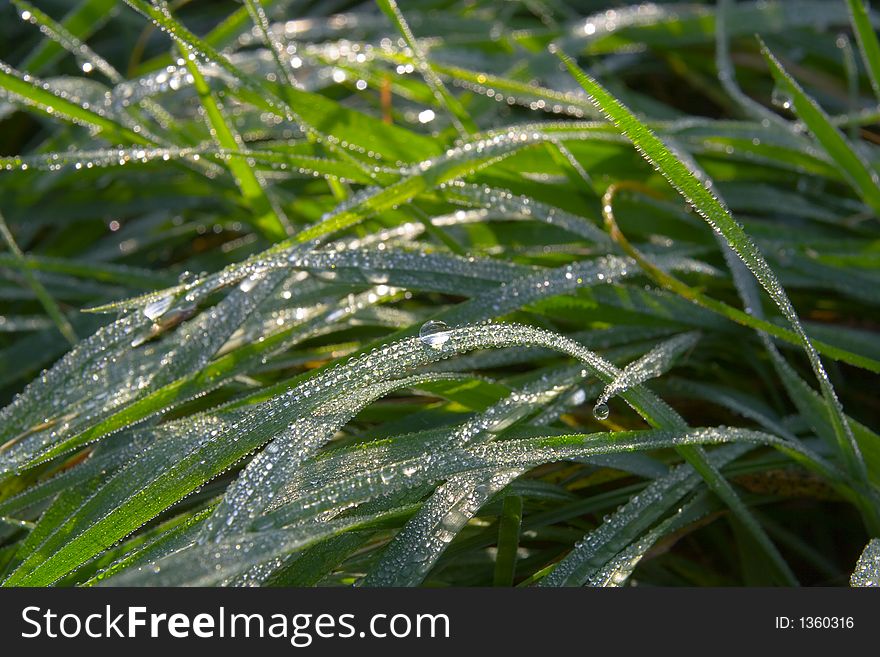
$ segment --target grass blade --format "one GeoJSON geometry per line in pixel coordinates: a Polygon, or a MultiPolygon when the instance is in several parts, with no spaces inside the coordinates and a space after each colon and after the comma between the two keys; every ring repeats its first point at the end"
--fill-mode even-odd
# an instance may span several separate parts
{"type": "Polygon", "coordinates": [[[504,498],[503,507],[498,532],[498,542],[493,583],[494,586],[512,586],[515,578],[517,552],[519,545],[519,537],[522,518],[522,497],[517,495],[509,495],[504,498]]]}
{"type": "Polygon", "coordinates": [[[756,277],[789,322],[808,357],[815,375],[819,381],[831,420],[838,438],[838,446],[851,472],[863,481],[867,478],[865,465],[851,432],[842,417],[842,409],[822,363],[812,343],[805,333],[792,304],[763,256],[745,232],[716,197],[661,140],[626,108],[564,54],[558,53],[560,58],[596,104],[616,127],[632,141],[642,155],[657,168],[670,183],[725,240],[756,277]]]}
{"type": "Polygon", "coordinates": [[[854,150],[841,131],[833,126],[829,118],[817,103],[805,93],[798,83],[787,73],[778,60],[761,40],[760,44],[762,52],[780,91],[794,112],[804,123],[834,161],[840,166],[841,170],[865,202],[876,215],[880,215],[880,177],[862,157],[854,150]]]}
{"type": "Polygon", "coordinates": [[[868,3],[863,0],[847,0],[847,5],[856,37],[872,88],[878,101],[880,101],[880,44],[875,30],[871,22],[869,14],[868,3]]]}

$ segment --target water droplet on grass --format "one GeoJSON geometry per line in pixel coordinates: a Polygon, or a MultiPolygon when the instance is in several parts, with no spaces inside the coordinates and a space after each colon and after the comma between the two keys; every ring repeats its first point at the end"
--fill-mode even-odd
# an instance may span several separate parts
{"type": "Polygon", "coordinates": [[[788,90],[777,86],[772,90],[771,102],[775,105],[784,109],[790,109],[792,105],[792,99],[788,90]]]}
{"type": "Polygon", "coordinates": [[[427,322],[420,328],[419,335],[419,340],[425,345],[434,349],[440,349],[448,341],[450,334],[450,328],[445,322],[432,320],[427,322]]]}
{"type": "Polygon", "coordinates": [[[162,316],[170,307],[173,300],[173,296],[166,296],[151,302],[144,307],[143,311],[145,316],[151,320],[155,320],[162,316]]]}
{"type": "Polygon", "coordinates": [[[603,403],[599,403],[593,407],[593,414],[596,419],[601,421],[607,419],[610,414],[610,410],[607,404],[603,403]]]}

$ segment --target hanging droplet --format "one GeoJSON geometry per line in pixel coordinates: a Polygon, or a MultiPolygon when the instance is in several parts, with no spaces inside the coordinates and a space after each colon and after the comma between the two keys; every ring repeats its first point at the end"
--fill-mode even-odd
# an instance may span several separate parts
{"type": "Polygon", "coordinates": [[[158,299],[147,304],[143,309],[144,315],[151,320],[156,320],[166,312],[170,307],[173,300],[173,297],[169,295],[158,299]]]}
{"type": "Polygon", "coordinates": [[[783,108],[784,109],[790,109],[792,105],[792,99],[788,91],[776,85],[772,91],[771,102],[775,105],[783,108]]]}
{"type": "Polygon", "coordinates": [[[419,335],[419,340],[425,345],[434,349],[440,349],[448,341],[450,334],[450,328],[445,322],[432,320],[427,322],[420,328],[419,335]]]}
{"type": "Polygon", "coordinates": [[[610,414],[610,410],[607,404],[603,403],[599,403],[594,406],[593,410],[593,414],[596,419],[601,421],[607,419],[610,414]]]}

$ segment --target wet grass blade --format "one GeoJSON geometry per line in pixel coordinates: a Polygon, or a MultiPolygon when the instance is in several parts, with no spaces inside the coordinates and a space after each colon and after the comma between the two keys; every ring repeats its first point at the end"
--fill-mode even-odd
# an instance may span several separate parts
{"type": "Polygon", "coordinates": [[[48,116],[63,118],[74,124],[92,126],[102,132],[111,140],[120,140],[126,143],[149,145],[150,141],[145,137],[111,118],[95,111],[86,105],[73,101],[38,84],[32,76],[20,73],[4,62],[0,61],[0,88],[4,89],[23,102],[26,107],[34,109],[48,116]]]}
{"type": "Polygon", "coordinates": [[[876,215],[880,215],[880,177],[864,159],[854,150],[840,130],[833,126],[828,116],[814,100],[806,94],[797,82],[785,70],[780,62],[770,51],[764,43],[760,41],[762,53],[769,66],[780,93],[792,110],[804,123],[816,139],[839,166],[857,192],[876,215]]]}
{"type": "Polygon", "coordinates": [[[865,67],[867,71],[871,86],[879,102],[880,100],[880,43],[869,15],[869,3],[864,0],[846,0],[853,27],[865,67]]]}
{"type": "Polygon", "coordinates": [[[839,449],[851,472],[863,481],[867,478],[865,466],[850,430],[845,422],[840,404],[815,348],[805,332],[790,300],[763,256],[742,228],[718,199],[659,138],[625,107],[563,53],[556,53],[598,107],[619,130],[630,139],[639,151],[670,183],[725,240],[730,247],[748,267],[788,320],[808,357],[825,399],[828,413],[835,428],[839,449]]]}

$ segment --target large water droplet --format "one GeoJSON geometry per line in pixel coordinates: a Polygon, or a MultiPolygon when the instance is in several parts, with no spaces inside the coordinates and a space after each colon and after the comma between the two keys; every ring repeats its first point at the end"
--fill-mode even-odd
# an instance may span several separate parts
{"type": "Polygon", "coordinates": [[[440,349],[448,341],[450,334],[450,328],[445,322],[432,320],[427,322],[420,328],[419,335],[419,340],[428,347],[435,349],[440,349]]]}
{"type": "Polygon", "coordinates": [[[169,295],[151,302],[144,307],[143,311],[145,316],[151,320],[155,320],[162,316],[170,307],[173,300],[173,297],[169,295]]]}
{"type": "Polygon", "coordinates": [[[593,413],[594,417],[598,420],[606,420],[610,414],[610,410],[607,404],[603,403],[600,403],[595,405],[593,409],[593,413]]]}

